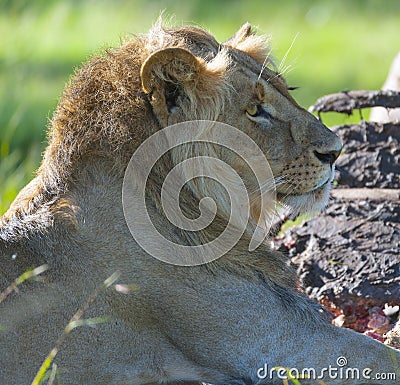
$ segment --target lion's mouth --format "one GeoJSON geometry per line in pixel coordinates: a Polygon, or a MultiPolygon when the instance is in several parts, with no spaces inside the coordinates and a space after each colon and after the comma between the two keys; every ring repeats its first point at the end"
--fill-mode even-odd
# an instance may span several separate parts
{"type": "Polygon", "coordinates": [[[295,216],[306,213],[316,213],[323,210],[328,202],[333,180],[333,176],[328,178],[318,186],[310,190],[303,193],[291,192],[284,194],[277,191],[277,201],[281,204],[289,211],[290,216],[295,216]]]}

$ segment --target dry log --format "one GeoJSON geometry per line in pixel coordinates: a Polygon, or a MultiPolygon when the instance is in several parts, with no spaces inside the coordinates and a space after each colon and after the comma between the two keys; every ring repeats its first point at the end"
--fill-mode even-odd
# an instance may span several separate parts
{"type": "Polygon", "coordinates": [[[358,91],[348,91],[324,96],[318,99],[314,105],[310,107],[310,111],[319,113],[332,111],[337,112],[351,114],[353,110],[358,109],[381,106],[387,108],[400,108],[400,92],[394,91],[366,91],[360,90],[358,91]]]}
{"type": "Polygon", "coordinates": [[[379,201],[383,200],[400,201],[400,189],[371,188],[349,188],[347,189],[332,189],[331,195],[335,198],[343,199],[360,200],[364,200],[366,199],[379,201]]]}

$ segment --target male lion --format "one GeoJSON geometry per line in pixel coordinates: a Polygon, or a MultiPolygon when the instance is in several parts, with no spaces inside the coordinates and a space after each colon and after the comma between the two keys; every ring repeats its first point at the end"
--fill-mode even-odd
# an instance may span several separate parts
{"type": "MultiPolygon", "coordinates": [[[[333,174],[334,163],[341,150],[339,138],[293,100],[283,79],[272,67],[264,39],[253,34],[247,23],[227,42],[220,44],[206,31],[196,27],[163,28],[159,23],[146,35],[137,37],[100,57],[93,58],[79,71],[65,90],[51,122],[48,147],[35,179],[22,190],[0,223],[1,289],[5,290],[19,276],[29,269],[46,264],[49,269],[37,279],[24,282],[1,302],[0,325],[0,385],[29,385],[51,348],[57,346],[57,376],[62,384],[137,385],[183,381],[217,384],[242,384],[281,383],[274,372],[274,381],[266,374],[275,367],[315,369],[326,384],[398,384],[398,380],[376,381],[375,373],[394,373],[399,367],[400,353],[362,335],[332,326],[319,307],[296,291],[296,278],[281,254],[264,244],[249,252],[249,234],[247,230],[232,249],[211,263],[194,266],[179,266],[162,262],[146,253],[130,234],[124,218],[121,196],[124,173],[132,154],[150,135],[171,124],[197,119],[214,120],[236,127],[253,139],[265,153],[276,179],[277,199],[295,210],[321,209],[326,203],[333,174]],[[95,328],[84,326],[75,328],[64,340],[58,340],[72,316],[88,302],[83,318],[102,318],[95,328]],[[338,368],[346,359],[350,368],[371,368],[359,378],[342,379],[340,372],[330,376],[327,368],[338,368]],[[119,284],[94,294],[101,283],[118,270],[119,284]]],[[[146,201],[153,220],[161,230],[172,238],[193,245],[209,240],[226,220],[217,200],[216,228],[212,225],[199,232],[178,231],[169,224],[159,204],[163,171],[171,170],[179,159],[173,153],[165,155],[149,178],[146,201]]],[[[198,203],[210,180],[201,178],[182,189],[180,204],[183,211],[197,217],[198,203]]],[[[301,384],[314,384],[318,381],[303,379],[301,384]]]]}

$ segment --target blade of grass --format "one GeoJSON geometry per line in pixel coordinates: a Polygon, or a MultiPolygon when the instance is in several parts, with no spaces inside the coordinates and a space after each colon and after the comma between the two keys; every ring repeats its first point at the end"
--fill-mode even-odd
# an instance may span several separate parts
{"type": "Polygon", "coordinates": [[[13,283],[6,288],[0,295],[0,303],[1,303],[13,292],[18,290],[18,286],[25,282],[25,281],[34,277],[36,277],[41,274],[48,269],[48,265],[42,265],[38,267],[27,271],[13,281],[13,283]]]}

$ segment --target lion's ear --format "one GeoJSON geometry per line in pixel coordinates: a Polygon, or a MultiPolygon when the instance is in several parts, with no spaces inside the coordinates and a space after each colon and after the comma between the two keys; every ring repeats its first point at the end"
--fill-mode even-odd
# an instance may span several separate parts
{"type": "Polygon", "coordinates": [[[269,42],[269,37],[260,35],[257,35],[253,33],[251,25],[247,21],[235,34],[223,44],[230,47],[244,52],[258,62],[263,65],[265,65],[271,62],[268,57],[270,53],[269,42]]]}
{"type": "Polygon", "coordinates": [[[197,57],[187,50],[179,47],[170,47],[155,52],[148,57],[142,65],[140,73],[143,91],[150,96],[150,102],[157,117],[162,125],[170,124],[182,118],[191,120],[198,119],[215,120],[223,105],[224,100],[230,89],[225,81],[228,67],[230,62],[225,49],[220,50],[212,60],[206,62],[204,59],[197,57]]]}
{"type": "Polygon", "coordinates": [[[195,57],[192,53],[185,49],[177,47],[163,49],[155,52],[148,57],[142,65],[140,73],[143,91],[148,94],[151,94],[153,107],[157,107],[158,113],[165,114],[171,113],[178,104],[178,100],[182,95],[187,94],[195,87],[201,72],[204,66],[201,59],[195,57]]]}
{"type": "Polygon", "coordinates": [[[190,81],[193,75],[198,72],[200,64],[198,59],[189,51],[185,49],[176,47],[175,47],[158,50],[148,57],[142,65],[140,73],[143,91],[147,93],[150,93],[160,80],[164,82],[170,82],[178,84],[186,81],[190,81]]]}
{"type": "Polygon", "coordinates": [[[241,28],[236,32],[234,36],[233,36],[225,42],[224,41],[224,45],[225,45],[235,48],[241,43],[248,37],[252,34],[251,25],[247,22],[243,24],[241,28]]]}

